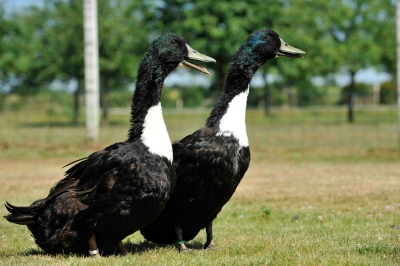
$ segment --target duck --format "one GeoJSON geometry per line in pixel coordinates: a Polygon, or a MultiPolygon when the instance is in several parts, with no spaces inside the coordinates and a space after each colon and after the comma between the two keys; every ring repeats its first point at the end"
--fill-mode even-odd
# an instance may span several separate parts
{"type": "Polygon", "coordinates": [[[161,95],[164,80],[174,68],[188,68],[210,74],[206,69],[187,59],[205,62],[216,62],[213,58],[204,55],[191,48],[183,37],[172,33],[167,33],[154,40],[142,59],[139,66],[131,109],[130,125],[127,140],[113,144],[84,158],[71,163],[73,165],[65,173],[65,177],[52,187],[47,197],[34,202],[29,206],[15,206],[6,201],[5,205],[10,214],[4,217],[10,222],[21,225],[26,225],[31,232],[37,245],[46,252],[55,254],[60,253],[64,254],[68,253],[97,256],[114,254],[118,251],[124,254],[128,252],[121,240],[154,220],[165,206],[176,184],[176,176],[174,170],[172,145],[162,116],[161,95]]]}
{"type": "Polygon", "coordinates": [[[288,45],[275,31],[266,29],[253,32],[239,48],[232,60],[225,79],[222,92],[204,127],[178,141],[173,144],[173,153],[177,182],[174,190],[165,208],[154,221],[143,227],[140,231],[146,240],[160,244],[170,244],[177,243],[180,251],[187,251],[188,249],[185,243],[195,238],[201,229],[206,228],[206,241],[203,248],[207,249],[215,247],[213,239],[213,221],[224,206],[231,198],[246,172],[250,163],[250,150],[245,121],[247,98],[249,91],[249,85],[255,72],[270,59],[282,57],[301,58],[306,52],[288,45]]]}

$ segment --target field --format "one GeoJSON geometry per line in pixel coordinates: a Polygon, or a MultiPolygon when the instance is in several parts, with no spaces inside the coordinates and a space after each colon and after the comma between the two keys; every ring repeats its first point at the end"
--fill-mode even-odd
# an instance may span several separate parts
{"type": "MultiPolygon", "coordinates": [[[[4,219],[0,219],[0,265],[42,265],[46,264],[69,265],[304,265],[400,265],[400,153],[397,142],[395,109],[375,110],[359,110],[356,114],[356,123],[352,125],[343,122],[345,115],[345,109],[320,109],[273,111],[271,117],[266,117],[260,110],[249,110],[247,116],[248,133],[251,147],[252,157],[250,168],[230,202],[226,205],[214,223],[214,235],[217,249],[203,252],[200,248],[205,239],[205,232],[201,232],[189,245],[194,251],[182,255],[172,246],[159,246],[146,242],[138,232],[124,240],[132,254],[122,257],[116,256],[98,259],[72,256],[52,256],[44,254],[34,243],[26,227],[8,223],[4,219]]],[[[21,112],[0,113],[0,203],[7,201],[17,205],[27,205],[38,198],[46,196],[51,186],[63,176],[62,166],[109,144],[125,139],[128,125],[126,115],[112,116],[107,125],[102,126],[100,144],[86,143],[84,139],[85,128],[81,125],[75,126],[68,123],[68,117],[46,115],[40,112],[21,112]]],[[[165,119],[172,140],[180,139],[203,125],[208,112],[177,112],[165,110],[165,119]]],[[[0,207],[0,216],[7,214],[5,207],[0,207]]]]}

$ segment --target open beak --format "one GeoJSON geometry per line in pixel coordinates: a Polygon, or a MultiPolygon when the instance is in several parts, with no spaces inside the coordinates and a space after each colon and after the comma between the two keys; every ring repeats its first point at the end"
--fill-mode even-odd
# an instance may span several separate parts
{"type": "Polygon", "coordinates": [[[297,48],[291,46],[284,41],[280,38],[281,42],[281,45],[279,50],[277,53],[276,57],[284,57],[299,58],[303,58],[303,54],[304,55],[307,53],[297,48]]]}
{"type": "MultiPolygon", "coordinates": [[[[198,52],[186,44],[188,50],[188,54],[187,59],[189,59],[204,62],[209,62],[216,63],[216,60],[212,58],[198,52]]],[[[189,68],[194,69],[203,73],[210,75],[210,74],[207,69],[200,66],[191,62],[189,62],[185,60],[183,60],[178,66],[177,68],[189,68]]]]}

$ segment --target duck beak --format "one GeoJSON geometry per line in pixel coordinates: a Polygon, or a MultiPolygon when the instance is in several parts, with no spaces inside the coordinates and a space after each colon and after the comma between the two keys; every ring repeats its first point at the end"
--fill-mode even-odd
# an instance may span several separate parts
{"type": "Polygon", "coordinates": [[[297,48],[291,46],[284,41],[280,37],[281,45],[279,50],[277,53],[276,57],[284,57],[299,58],[303,58],[303,54],[304,55],[307,53],[297,48]]]}
{"type": "MultiPolygon", "coordinates": [[[[193,60],[204,62],[209,62],[216,63],[216,60],[212,58],[198,52],[186,44],[188,50],[188,54],[187,58],[193,60]]],[[[178,68],[189,68],[194,69],[208,75],[210,75],[210,74],[207,69],[188,61],[184,60],[178,65],[177,69],[178,68]]]]}

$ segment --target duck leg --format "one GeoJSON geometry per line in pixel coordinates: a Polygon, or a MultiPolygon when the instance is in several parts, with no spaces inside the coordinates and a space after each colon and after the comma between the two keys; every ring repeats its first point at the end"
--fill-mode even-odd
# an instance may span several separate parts
{"type": "Polygon", "coordinates": [[[207,224],[206,228],[206,232],[207,238],[206,242],[203,247],[205,249],[210,249],[214,248],[214,244],[212,230],[212,222],[208,223],[210,224],[207,224]]]}
{"type": "Polygon", "coordinates": [[[176,226],[175,227],[175,232],[177,236],[178,240],[179,250],[181,252],[186,252],[190,250],[186,247],[185,242],[182,237],[182,229],[180,227],[176,226]]]}
{"type": "Polygon", "coordinates": [[[117,246],[118,250],[122,253],[120,254],[126,255],[128,254],[128,250],[126,248],[123,244],[121,240],[120,242],[118,242],[117,246]]]}
{"type": "Polygon", "coordinates": [[[94,234],[90,237],[90,238],[88,242],[89,242],[89,253],[91,256],[100,257],[101,257],[99,253],[99,251],[97,247],[96,238],[94,234]]]}

